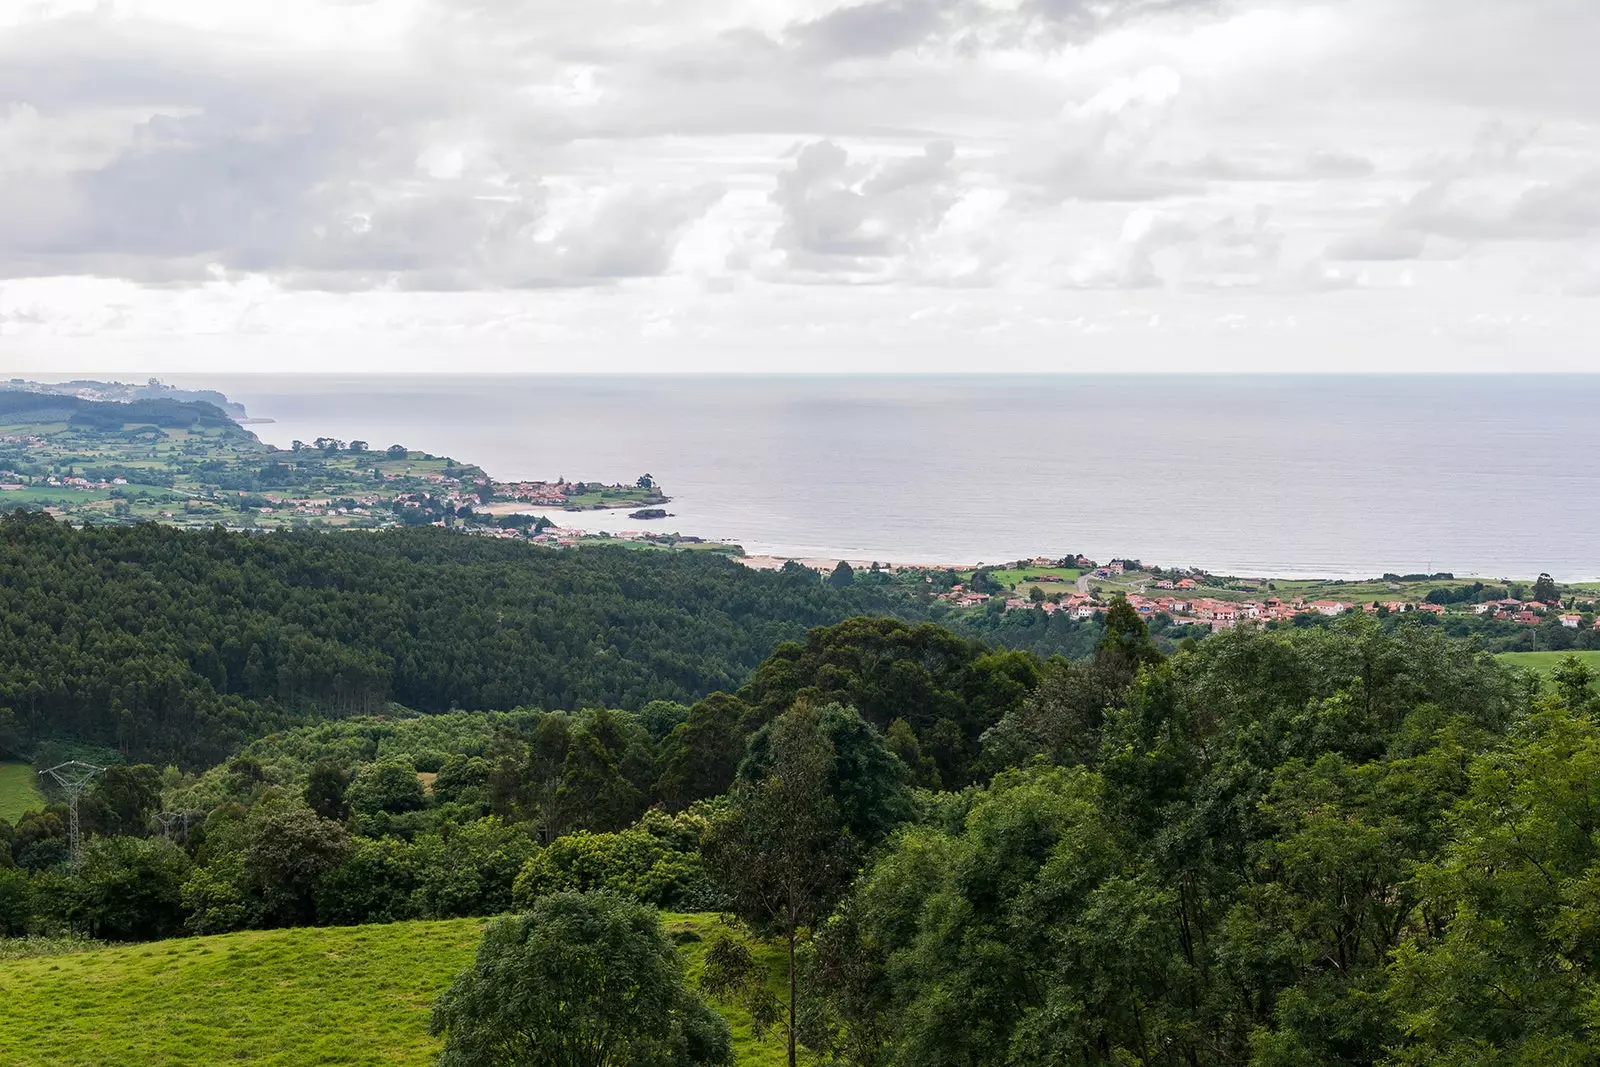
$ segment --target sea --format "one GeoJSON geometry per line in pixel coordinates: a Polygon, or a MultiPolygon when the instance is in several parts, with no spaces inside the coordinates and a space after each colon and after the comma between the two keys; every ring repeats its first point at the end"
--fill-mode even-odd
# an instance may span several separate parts
{"type": "Polygon", "coordinates": [[[752,554],[910,563],[978,564],[1075,553],[1247,576],[1368,577],[1390,572],[1528,578],[1546,570],[1563,581],[1600,578],[1600,376],[849,377],[845,376],[496,376],[442,373],[423,376],[172,375],[172,384],[218,388],[265,422],[249,427],[275,446],[324,436],[406,446],[478,464],[498,479],[633,481],[648,472],[671,497],[669,518],[645,523],[619,511],[554,514],[561,525],[593,531],[658,530],[740,543],[752,554]]]}

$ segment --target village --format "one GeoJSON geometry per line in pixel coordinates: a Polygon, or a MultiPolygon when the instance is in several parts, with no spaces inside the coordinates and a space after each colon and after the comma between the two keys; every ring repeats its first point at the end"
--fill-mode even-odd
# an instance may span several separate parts
{"type": "MultiPolygon", "coordinates": [[[[983,592],[962,582],[935,597],[957,608],[994,610],[996,602],[1003,611],[1038,610],[1050,615],[1063,612],[1074,620],[1091,620],[1103,614],[1120,596],[1142,617],[1169,616],[1175,621],[1203,624],[1215,632],[1248,623],[1289,622],[1302,615],[1336,617],[1355,612],[1384,616],[1411,612],[1443,616],[1454,612],[1537,627],[1554,617],[1564,629],[1581,629],[1587,624],[1600,633],[1600,617],[1595,617],[1596,600],[1574,600],[1567,610],[1534,600],[1503,598],[1483,602],[1446,605],[1422,600],[1381,599],[1341,600],[1266,595],[1257,599],[1234,600],[1205,594],[1207,576],[1199,573],[1176,577],[1155,573],[1129,581],[1138,572],[1120,560],[1103,565],[1081,556],[1073,560],[1052,561],[1042,558],[1022,562],[1035,568],[1069,563],[1083,573],[1038,573],[1017,584],[1030,587],[1031,596],[983,592]],[[1074,584],[1074,592],[1044,593],[1045,586],[1074,584]]],[[[1268,585],[1265,579],[1251,579],[1255,585],[1268,585]]]]}

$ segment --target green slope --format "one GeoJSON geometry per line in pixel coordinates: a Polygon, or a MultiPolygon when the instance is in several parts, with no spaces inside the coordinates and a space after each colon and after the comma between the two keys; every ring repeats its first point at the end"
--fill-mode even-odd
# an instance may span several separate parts
{"type": "Polygon", "coordinates": [[[45,806],[45,799],[37,788],[37,774],[30,765],[23,763],[0,762],[0,818],[13,823],[25,812],[41,809],[45,806]]]}
{"type": "Polygon", "coordinates": [[[1600,675],[1600,651],[1587,650],[1572,652],[1523,652],[1503,653],[1497,656],[1500,661],[1514,667],[1536,670],[1546,676],[1550,675],[1558,665],[1568,657],[1574,655],[1594,672],[1600,675]]]}
{"type": "MultiPolygon", "coordinates": [[[[429,1065],[440,1047],[426,1032],[432,1000],[473,957],[485,920],[468,919],[375,926],[261,931],[104,949],[71,955],[7,961],[0,969],[0,1063],[48,1067],[213,1065],[227,1063],[297,1067],[309,1065],[429,1065]]],[[[747,1019],[729,1011],[740,1064],[779,1064],[783,1058],[777,1041],[755,1042],[747,1019]]],[[[707,935],[719,922],[714,916],[668,916],[668,929],[707,935]]],[[[701,943],[684,946],[691,973],[698,969],[701,943]]]]}

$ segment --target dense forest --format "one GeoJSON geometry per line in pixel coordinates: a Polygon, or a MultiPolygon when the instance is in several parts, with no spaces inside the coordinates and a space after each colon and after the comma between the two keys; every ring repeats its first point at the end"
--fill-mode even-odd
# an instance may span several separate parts
{"type": "Polygon", "coordinates": [[[391,701],[422,711],[525,706],[639,708],[653,699],[692,700],[716,690],[736,688],[773,647],[816,626],[882,607],[890,598],[868,587],[834,590],[803,568],[761,573],[714,555],[613,549],[561,552],[456,535],[434,528],[376,533],[247,535],[183,531],[155,525],[74,528],[37,513],[17,512],[0,523],[0,759],[55,737],[112,748],[131,760],[196,766],[215,762],[248,738],[297,722],[384,710],[391,701]]]}

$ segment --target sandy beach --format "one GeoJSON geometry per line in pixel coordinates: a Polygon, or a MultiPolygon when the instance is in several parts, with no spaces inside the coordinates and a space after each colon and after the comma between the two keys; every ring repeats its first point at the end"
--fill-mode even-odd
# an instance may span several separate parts
{"type": "MultiPolygon", "coordinates": [[[[791,560],[805,566],[829,573],[836,568],[840,562],[848,562],[853,569],[868,570],[874,561],[868,559],[817,557],[792,557],[756,554],[737,557],[738,561],[753,569],[764,570],[778,569],[791,560]]],[[[893,572],[908,568],[919,569],[951,569],[959,571],[973,569],[975,565],[966,563],[900,563],[878,560],[880,568],[893,572]]]]}

